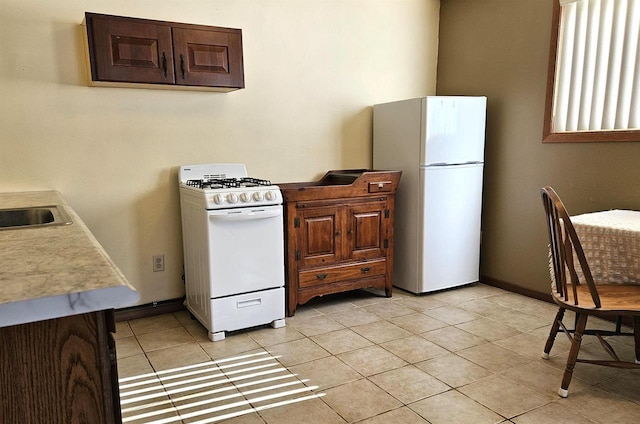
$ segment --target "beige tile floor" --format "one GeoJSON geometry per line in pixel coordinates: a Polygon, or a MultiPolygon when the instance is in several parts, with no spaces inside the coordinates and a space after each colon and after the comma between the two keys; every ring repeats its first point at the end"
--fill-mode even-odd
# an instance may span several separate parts
{"type": "MultiPolygon", "coordinates": [[[[518,423],[640,423],[640,370],[621,370],[578,363],[567,399],[561,399],[557,394],[570,342],[560,334],[549,360],[539,358],[556,308],[550,304],[480,284],[468,286],[419,297],[396,289],[391,299],[362,290],[316,299],[300,307],[294,317],[287,318],[285,328],[275,329],[267,326],[230,333],[224,341],[210,342],[203,327],[185,311],[118,323],[116,334],[122,408],[125,423],[316,423],[410,424],[415,423],[518,423]]],[[[611,341],[621,357],[633,358],[633,340],[625,337],[611,341]]],[[[585,337],[581,356],[603,356],[602,347],[593,337],[585,337]]],[[[596,320],[589,326],[612,327],[610,323],[596,320]]]]}

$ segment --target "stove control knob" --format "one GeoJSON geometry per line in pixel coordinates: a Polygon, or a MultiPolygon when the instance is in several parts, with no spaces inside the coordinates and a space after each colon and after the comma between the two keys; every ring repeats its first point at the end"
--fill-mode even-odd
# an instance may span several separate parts
{"type": "Polygon", "coordinates": [[[238,199],[237,195],[233,193],[231,193],[227,195],[227,201],[232,204],[237,203],[238,199]]]}
{"type": "Polygon", "coordinates": [[[276,198],[276,194],[271,191],[267,191],[265,194],[265,196],[266,200],[271,201],[275,200],[276,198]]]}
{"type": "Polygon", "coordinates": [[[224,202],[224,198],[221,194],[217,194],[213,196],[213,199],[214,203],[218,204],[222,204],[224,202]]]}
{"type": "Polygon", "coordinates": [[[244,192],[239,195],[241,202],[247,202],[251,200],[251,198],[249,194],[245,192],[244,192]]]}
{"type": "Polygon", "coordinates": [[[253,195],[253,199],[256,201],[262,201],[263,199],[263,194],[260,192],[254,192],[253,195]]]}

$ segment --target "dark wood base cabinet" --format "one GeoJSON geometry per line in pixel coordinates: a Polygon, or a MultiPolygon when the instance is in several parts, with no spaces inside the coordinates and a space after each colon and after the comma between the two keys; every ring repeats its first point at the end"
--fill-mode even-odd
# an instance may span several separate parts
{"type": "Polygon", "coordinates": [[[106,424],[121,423],[120,405],[116,361],[115,343],[111,333],[115,331],[114,310],[108,310],[13,326],[0,328],[0,423],[41,424],[46,423],[69,424],[106,424]]]}
{"type": "Polygon", "coordinates": [[[278,184],[283,194],[285,206],[285,221],[287,316],[294,316],[297,307],[318,296],[362,288],[382,289],[389,298],[392,294],[394,196],[401,176],[401,171],[345,170],[330,171],[318,182],[288,183],[278,184]]]}

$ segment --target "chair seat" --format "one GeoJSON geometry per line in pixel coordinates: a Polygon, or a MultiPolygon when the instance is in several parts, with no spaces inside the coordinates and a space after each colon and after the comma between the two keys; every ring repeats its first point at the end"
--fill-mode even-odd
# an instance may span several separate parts
{"type": "Polygon", "coordinates": [[[618,284],[604,284],[596,286],[600,297],[601,304],[601,308],[596,308],[589,293],[588,285],[577,285],[579,304],[575,306],[572,289],[568,289],[569,296],[567,300],[561,298],[555,290],[553,292],[554,300],[568,309],[575,310],[576,308],[585,309],[590,309],[597,313],[604,315],[640,315],[640,285],[618,284]]]}

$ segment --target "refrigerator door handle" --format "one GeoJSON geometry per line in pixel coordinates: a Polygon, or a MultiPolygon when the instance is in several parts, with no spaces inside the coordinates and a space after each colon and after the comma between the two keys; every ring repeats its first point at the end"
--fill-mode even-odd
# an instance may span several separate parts
{"type": "Polygon", "coordinates": [[[466,162],[454,163],[438,162],[434,163],[430,163],[426,165],[421,165],[421,167],[432,167],[449,166],[470,165],[479,165],[484,163],[481,161],[468,161],[466,162]]]}

